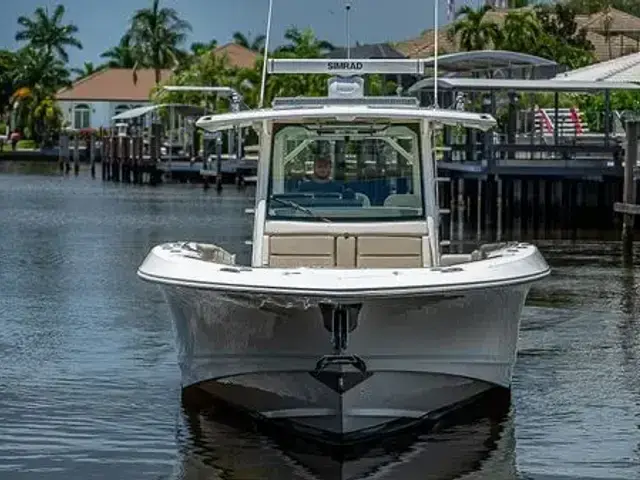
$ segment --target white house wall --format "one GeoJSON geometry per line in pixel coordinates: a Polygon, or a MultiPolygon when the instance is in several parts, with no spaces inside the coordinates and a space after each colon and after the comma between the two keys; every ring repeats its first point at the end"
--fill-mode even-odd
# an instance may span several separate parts
{"type": "Polygon", "coordinates": [[[64,116],[64,120],[71,128],[75,128],[74,123],[74,113],[77,106],[85,105],[89,106],[90,111],[89,122],[89,128],[96,129],[110,127],[113,123],[111,119],[116,113],[116,109],[120,106],[127,105],[129,109],[147,105],[150,105],[150,102],[94,101],[76,101],[62,100],[58,102],[64,116]]]}

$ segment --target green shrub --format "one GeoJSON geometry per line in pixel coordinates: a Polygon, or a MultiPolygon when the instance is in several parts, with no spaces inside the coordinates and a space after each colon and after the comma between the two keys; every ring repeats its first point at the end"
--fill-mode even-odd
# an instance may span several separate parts
{"type": "Polygon", "coordinates": [[[37,145],[35,141],[30,139],[26,139],[24,140],[19,140],[17,144],[17,148],[20,149],[36,149],[37,145]]]}

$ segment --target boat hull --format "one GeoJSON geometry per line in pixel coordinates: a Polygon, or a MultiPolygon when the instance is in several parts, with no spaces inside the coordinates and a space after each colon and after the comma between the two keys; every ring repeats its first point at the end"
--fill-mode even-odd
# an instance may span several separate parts
{"type": "Polygon", "coordinates": [[[458,406],[493,387],[509,388],[516,355],[520,317],[530,284],[520,283],[514,285],[441,294],[396,296],[389,298],[362,298],[356,323],[352,326],[343,355],[356,355],[364,364],[364,370],[341,364],[318,370],[318,360],[333,353],[332,336],[318,301],[302,301],[298,295],[276,295],[266,301],[251,295],[165,284],[161,285],[174,320],[178,358],[184,389],[196,388],[261,418],[284,422],[302,431],[350,437],[390,431],[458,406]]]}

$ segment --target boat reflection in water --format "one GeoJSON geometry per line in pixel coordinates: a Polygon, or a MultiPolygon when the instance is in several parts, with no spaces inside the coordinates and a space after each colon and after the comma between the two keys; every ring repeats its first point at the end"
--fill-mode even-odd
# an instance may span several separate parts
{"type": "Polygon", "coordinates": [[[400,479],[513,480],[517,478],[515,462],[515,440],[510,395],[504,391],[493,391],[472,405],[452,415],[431,420],[400,434],[378,439],[375,443],[355,445],[330,445],[292,435],[276,426],[255,423],[223,408],[201,411],[184,408],[184,421],[179,430],[180,457],[171,480],[229,479],[298,479],[313,480],[400,479]]]}

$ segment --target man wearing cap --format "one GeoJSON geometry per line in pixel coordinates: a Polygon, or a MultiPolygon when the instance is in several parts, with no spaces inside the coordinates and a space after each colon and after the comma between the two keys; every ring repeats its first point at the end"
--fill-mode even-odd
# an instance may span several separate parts
{"type": "Polygon", "coordinates": [[[314,163],[314,171],[310,180],[302,182],[299,187],[299,191],[331,193],[335,192],[339,193],[343,191],[343,185],[334,181],[331,177],[331,173],[332,167],[330,158],[323,156],[317,158],[314,163]]]}

